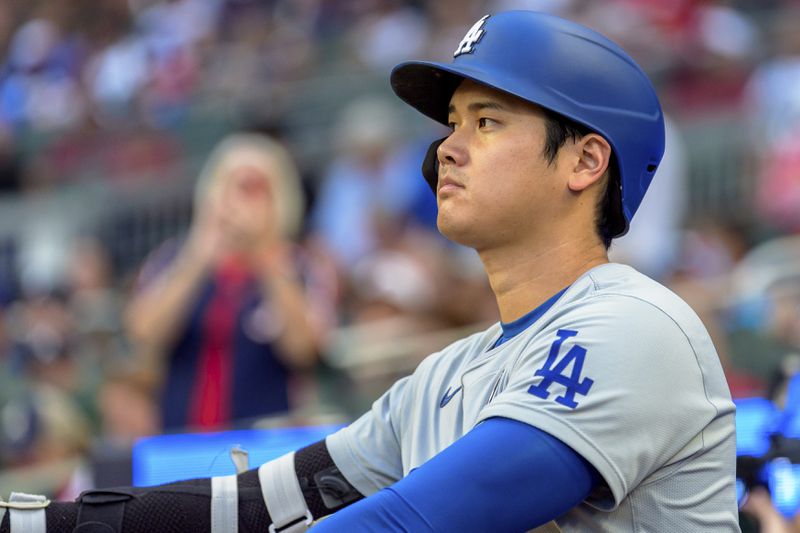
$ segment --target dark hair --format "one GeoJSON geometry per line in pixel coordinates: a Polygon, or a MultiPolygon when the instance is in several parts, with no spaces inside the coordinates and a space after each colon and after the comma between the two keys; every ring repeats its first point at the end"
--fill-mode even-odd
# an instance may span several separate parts
{"type": "MultiPolygon", "coordinates": [[[[596,209],[596,230],[607,250],[613,238],[622,232],[625,222],[621,207],[621,194],[618,167],[612,150],[608,171],[608,178],[605,189],[600,196],[596,209]]],[[[543,153],[549,163],[553,163],[560,148],[569,140],[576,141],[593,131],[589,128],[564,116],[547,109],[542,108],[545,115],[546,138],[543,153]]]]}

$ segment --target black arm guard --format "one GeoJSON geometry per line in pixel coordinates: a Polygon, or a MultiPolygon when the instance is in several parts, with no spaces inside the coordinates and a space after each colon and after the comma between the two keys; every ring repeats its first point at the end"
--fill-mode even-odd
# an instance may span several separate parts
{"type": "MultiPolygon", "coordinates": [[[[211,483],[209,477],[152,487],[103,489],[84,492],[75,502],[53,502],[45,510],[48,533],[150,533],[155,531],[163,533],[211,532],[210,504],[211,496],[211,483]]],[[[295,468],[306,503],[314,518],[325,516],[363,497],[341,474],[331,458],[323,440],[295,452],[295,468]]],[[[258,471],[254,469],[237,476],[239,533],[263,533],[272,522],[264,502],[258,477],[258,471]]],[[[0,533],[18,533],[9,531],[9,513],[0,524],[0,533]]]]}

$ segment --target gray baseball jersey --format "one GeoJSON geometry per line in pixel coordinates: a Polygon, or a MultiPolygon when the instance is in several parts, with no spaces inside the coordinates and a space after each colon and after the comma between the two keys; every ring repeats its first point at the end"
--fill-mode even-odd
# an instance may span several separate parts
{"type": "Polygon", "coordinates": [[[554,305],[526,330],[500,346],[493,347],[501,332],[500,324],[456,342],[424,360],[412,375],[397,382],[360,419],[326,439],[336,465],[358,490],[368,495],[399,480],[489,417],[505,417],[530,424],[560,439],[592,464],[605,481],[587,500],[556,521],[562,531],[717,532],[739,531],[735,490],[735,453],[734,408],[716,351],[703,325],[688,305],[666,288],[629,267],[618,264],[607,264],[594,268],[575,281],[554,305]]]}

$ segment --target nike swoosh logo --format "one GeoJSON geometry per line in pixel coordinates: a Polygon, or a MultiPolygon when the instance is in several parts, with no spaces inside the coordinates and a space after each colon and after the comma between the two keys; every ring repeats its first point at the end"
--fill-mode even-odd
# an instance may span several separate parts
{"type": "Polygon", "coordinates": [[[451,394],[449,386],[447,390],[441,400],[440,404],[440,408],[445,407],[450,401],[462,388],[462,386],[457,387],[451,394]]]}

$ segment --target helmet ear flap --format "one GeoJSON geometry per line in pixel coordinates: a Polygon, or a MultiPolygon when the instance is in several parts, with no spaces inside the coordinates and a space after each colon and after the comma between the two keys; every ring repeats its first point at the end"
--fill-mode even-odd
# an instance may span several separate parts
{"type": "Polygon", "coordinates": [[[428,184],[434,193],[436,193],[438,178],[438,170],[439,166],[438,161],[438,156],[437,152],[439,147],[448,137],[444,137],[433,142],[430,145],[423,160],[422,167],[422,174],[428,184]]]}
{"type": "Polygon", "coordinates": [[[606,195],[606,221],[607,227],[603,230],[608,234],[603,237],[612,238],[624,235],[628,229],[628,225],[623,211],[622,194],[623,192],[619,180],[618,172],[614,169],[610,172],[606,195]]]}

